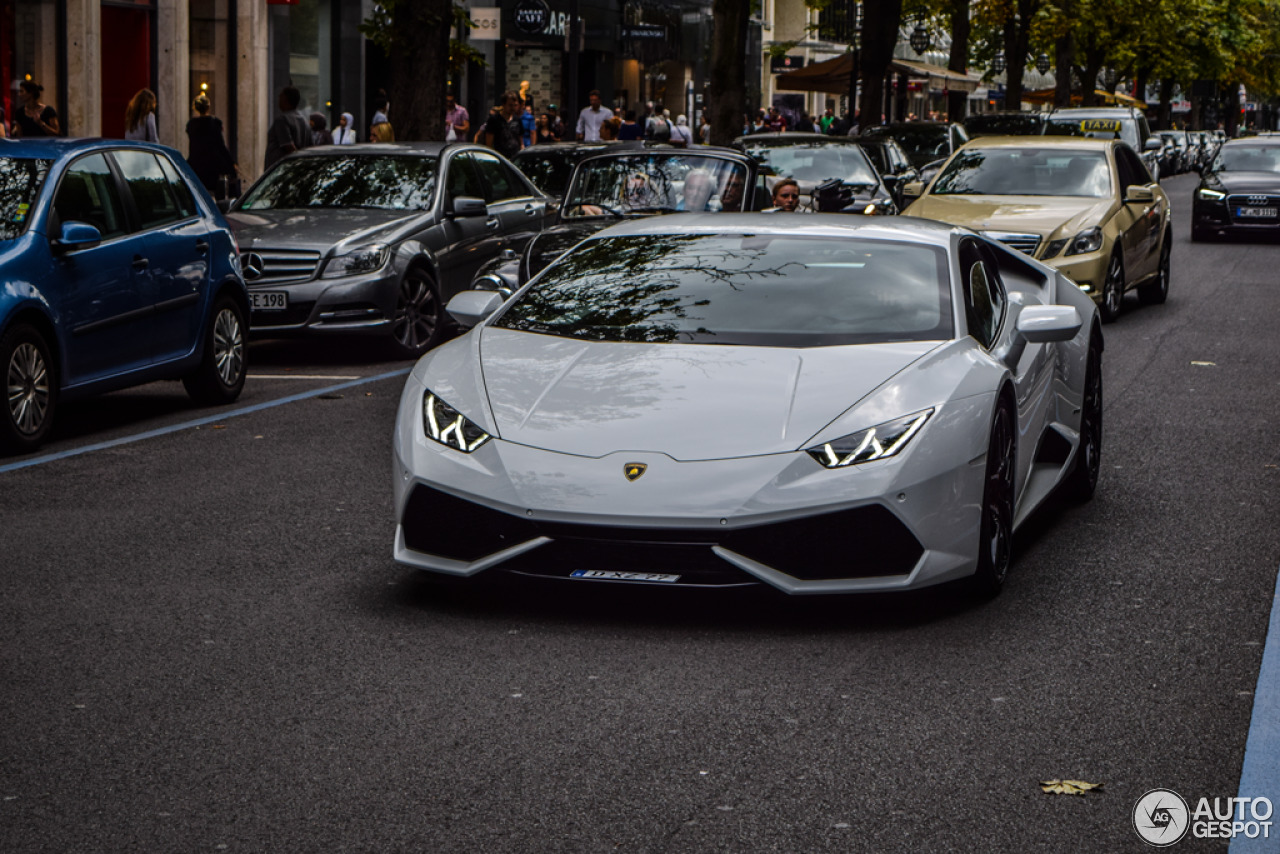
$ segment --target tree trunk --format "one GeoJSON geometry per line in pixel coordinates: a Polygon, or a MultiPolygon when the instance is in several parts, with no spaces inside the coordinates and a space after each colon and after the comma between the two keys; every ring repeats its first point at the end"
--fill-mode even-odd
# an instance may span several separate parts
{"type": "Polygon", "coordinates": [[[1035,9],[1035,4],[1022,0],[1018,0],[1018,14],[1006,20],[1004,32],[1004,43],[1006,63],[1006,83],[1005,110],[1020,110],[1023,92],[1023,75],[1025,70],[1031,18],[1035,9]]]}
{"type": "MultiPolygon", "coordinates": [[[[967,72],[968,54],[971,28],[969,10],[969,0],[951,0],[951,33],[952,39],[948,65],[949,70],[962,74],[967,72]]],[[[959,122],[967,113],[968,92],[949,90],[947,97],[948,121],[959,122]]]]}
{"type": "Polygon", "coordinates": [[[1072,70],[1074,63],[1075,46],[1073,36],[1069,33],[1055,41],[1055,87],[1054,106],[1060,109],[1069,108],[1071,104],[1072,70]]]}
{"type": "Polygon", "coordinates": [[[1150,72],[1149,67],[1144,66],[1140,66],[1137,70],[1134,84],[1133,97],[1145,103],[1146,101],[1146,93],[1150,72]]]}
{"type": "Polygon", "coordinates": [[[729,145],[742,133],[746,108],[746,54],[749,13],[749,4],[738,0],[713,0],[713,32],[709,86],[711,142],[716,145],[729,145]]]}
{"type": "Polygon", "coordinates": [[[399,0],[392,8],[393,34],[388,64],[391,86],[388,96],[391,105],[388,114],[396,139],[402,141],[443,140],[445,135],[445,82],[448,76],[449,42],[452,25],[452,0],[399,0]]]}
{"type": "Polygon", "coordinates": [[[868,2],[863,5],[864,12],[860,55],[862,83],[861,126],[866,128],[880,123],[885,110],[883,95],[885,79],[898,37],[903,0],[883,0],[883,2],[868,2]]]}
{"type": "Polygon", "coordinates": [[[1170,76],[1160,80],[1159,95],[1160,100],[1157,117],[1157,129],[1171,129],[1171,101],[1176,80],[1170,76]]]}

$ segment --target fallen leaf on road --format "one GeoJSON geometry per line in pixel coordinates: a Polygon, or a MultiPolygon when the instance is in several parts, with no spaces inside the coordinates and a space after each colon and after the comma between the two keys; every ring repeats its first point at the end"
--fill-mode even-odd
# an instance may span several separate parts
{"type": "Polygon", "coordinates": [[[1040,785],[1043,792],[1051,794],[1083,795],[1088,791],[1101,788],[1104,784],[1100,783],[1091,783],[1075,780],[1060,780],[1041,781],[1040,785]]]}
{"type": "Polygon", "coordinates": [[[213,425],[211,429],[217,430],[226,429],[224,425],[213,425]]]}

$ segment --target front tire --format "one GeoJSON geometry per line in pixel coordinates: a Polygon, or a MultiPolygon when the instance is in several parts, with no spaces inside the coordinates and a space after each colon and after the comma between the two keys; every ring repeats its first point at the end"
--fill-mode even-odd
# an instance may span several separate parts
{"type": "Polygon", "coordinates": [[[247,329],[244,310],[233,298],[225,296],[215,301],[204,337],[204,353],[200,365],[182,380],[190,397],[198,403],[208,405],[223,405],[235,401],[242,391],[247,372],[245,333],[247,329]]]}
{"type": "Polygon", "coordinates": [[[1163,239],[1163,245],[1161,249],[1159,267],[1156,280],[1138,288],[1138,296],[1141,303],[1145,305],[1163,304],[1167,298],[1169,288],[1172,239],[1172,233],[1166,232],[1163,239]]]}
{"type": "Polygon", "coordinates": [[[415,267],[407,272],[401,282],[394,313],[391,331],[390,348],[393,356],[400,359],[416,359],[443,341],[445,326],[442,303],[435,284],[426,272],[415,267]]]}
{"type": "Polygon", "coordinates": [[[0,419],[0,448],[6,452],[25,453],[36,450],[49,433],[57,405],[58,389],[49,343],[35,327],[20,323],[12,328],[0,342],[0,365],[6,380],[6,397],[3,415],[0,419]]]}
{"type": "Polygon", "coordinates": [[[1109,262],[1102,292],[1102,297],[1099,306],[1099,312],[1103,323],[1110,323],[1115,321],[1120,312],[1125,286],[1123,263],[1118,253],[1114,253],[1109,262]]]}
{"type": "Polygon", "coordinates": [[[1079,502],[1089,501],[1095,492],[1100,470],[1100,457],[1102,448],[1103,400],[1101,354],[1101,343],[1096,337],[1091,341],[1088,353],[1081,411],[1080,444],[1074,466],[1064,483],[1064,488],[1068,497],[1079,502]]]}
{"type": "Polygon", "coordinates": [[[977,570],[969,582],[970,591],[985,598],[995,597],[1001,590],[1006,580],[1011,559],[1014,499],[1015,449],[1015,429],[1011,408],[1003,401],[999,401],[993,419],[986,462],[977,570]]]}

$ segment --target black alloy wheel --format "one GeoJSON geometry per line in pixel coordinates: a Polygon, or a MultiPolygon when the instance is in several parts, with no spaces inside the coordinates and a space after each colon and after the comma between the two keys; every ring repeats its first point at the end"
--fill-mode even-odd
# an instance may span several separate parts
{"type": "Polygon", "coordinates": [[[1163,238],[1163,244],[1160,254],[1159,268],[1155,280],[1138,288],[1138,296],[1141,303],[1145,305],[1163,304],[1166,300],[1168,295],[1170,275],[1170,265],[1172,242],[1172,236],[1171,232],[1166,231],[1163,238]]]}
{"type": "Polygon", "coordinates": [[[1099,305],[1100,315],[1103,323],[1113,323],[1119,315],[1124,293],[1125,283],[1123,264],[1118,252],[1114,252],[1108,264],[1106,276],[1102,290],[1102,297],[1099,305]]]}
{"type": "Polygon", "coordinates": [[[979,595],[991,598],[1000,592],[1006,580],[1011,559],[1014,502],[1015,452],[1015,431],[1011,409],[1004,401],[999,401],[993,420],[986,463],[980,532],[978,566],[975,574],[970,580],[970,588],[979,595]]]}
{"type": "Polygon", "coordinates": [[[433,282],[427,273],[419,268],[411,268],[401,281],[391,329],[391,348],[394,356],[401,359],[418,358],[442,341],[445,326],[440,298],[433,282]]]}
{"type": "Polygon", "coordinates": [[[1080,441],[1073,469],[1064,482],[1065,493],[1073,500],[1083,502],[1093,497],[1099,477],[1103,432],[1103,399],[1101,353],[1101,342],[1095,334],[1088,351],[1085,378],[1081,408],[1080,441]]]}
{"type": "Polygon", "coordinates": [[[218,405],[230,403],[237,399],[243,388],[247,373],[246,350],[246,324],[244,309],[235,299],[224,295],[215,302],[205,334],[203,358],[199,366],[183,378],[184,385],[190,397],[198,403],[209,405],[218,405]]]}
{"type": "Polygon", "coordinates": [[[17,324],[0,341],[0,367],[4,371],[6,394],[3,418],[0,422],[0,449],[10,452],[29,452],[37,449],[49,432],[56,406],[58,390],[48,343],[38,330],[28,324],[17,324]]]}

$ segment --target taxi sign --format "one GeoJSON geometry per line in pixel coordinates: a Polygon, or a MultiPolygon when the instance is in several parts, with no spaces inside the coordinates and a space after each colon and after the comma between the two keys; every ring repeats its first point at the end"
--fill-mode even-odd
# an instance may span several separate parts
{"type": "Polygon", "coordinates": [[[1113,132],[1118,133],[1121,129],[1121,122],[1116,119],[1085,119],[1080,122],[1080,129],[1084,132],[1113,132]]]}

